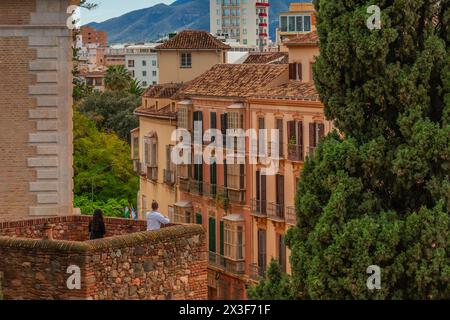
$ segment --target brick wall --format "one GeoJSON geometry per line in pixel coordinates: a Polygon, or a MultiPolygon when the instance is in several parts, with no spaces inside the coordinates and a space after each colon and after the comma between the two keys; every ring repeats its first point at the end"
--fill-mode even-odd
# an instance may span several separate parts
{"type": "Polygon", "coordinates": [[[28,133],[35,131],[36,123],[27,119],[30,106],[34,107],[36,102],[28,96],[29,85],[35,84],[35,76],[28,73],[28,62],[36,58],[36,51],[28,49],[28,39],[23,37],[0,38],[0,62],[1,66],[0,87],[0,107],[1,113],[0,126],[0,208],[5,208],[0,215],[0,221],[29,212],[28,208],[36,204],[36,195],[29,193],[29,181],[36,180],[36,172],[27,166],[27,159],[36,155],[36,149],[28,144],[28,133]]]}
{"type": "Polygon", "coordinates": [[[85,231],[90,217],[84,216],[49,218],[4,223],[0,223],[0,273],[3,273],[3,294],[5,299],[207,299],[207,263],[206,240],[204,229],[197,225],[175,225],[156,231],[133,231],[145,229],[145,221],[132,221],[124,219],[105,218],[110,237],[91,241],[41,240],[43,223],[50,222],[55,225],[55,238],[66,239],[81,239],[87,236],[85,231]],[[81,290],[68,290],[66,283],[69,276],[66,272],[69,265],[78,265],[81,270],[81,290]]]}
{"type": "Polygon", "coordinates": [[[36,11],[36,0],[0,0],[0,24],[10,25],[14,25],[27,24],[30,22],[30,13],[36,11]]]}

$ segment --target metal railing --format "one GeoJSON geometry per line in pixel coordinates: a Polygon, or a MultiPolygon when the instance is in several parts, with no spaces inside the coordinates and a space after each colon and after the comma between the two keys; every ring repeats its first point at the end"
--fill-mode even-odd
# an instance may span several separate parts
{"type": "Polygon", "coordinates": [[[295,207],[291,206],[287,206],[286,208],[286,212],[285,216],[286,220],[287,223],[292,225],[296,225],[297,221],[296,210],[295,212],[295,207]]]}
{"type": "Polygon", "coordinates": [[[280,221],[284,221],[285,219],[284,205],[282,204],[272,203],[268,203],[268,218],[274,220],[280,221]]]}
{"type": "Polygon", "coordinates": [[[249,266],[249,275],[251,279],[255,280],[259,280],[265,276],[266,268],[264,267],[259,266],[257,263],[250,263],[249,266]]]}
{"type": "Polygon", "coordinates": [[[196,180],[194,179],[190,179],[190,191],[192,194],[201,195],[203,192],[203,181],[196,180]]]}
{"type": "Polygon", "coordinates": [[[245,263],[243,260],[237,261],[231,259],[214,252],[210,251],[208,255],[208,261],[209,265],[220,269],[226,272],[237,275],[244,274],[245,272],[245,263]]]}
{"type": "Polygon", "coordinates": [[[243,189],[235,189],[227,188],[227,192],[230,202],[240,204],[244,204],[245,202],[245,190],[243,189]]]}
{"type": "Polygon", "coordinates": [[[175,183],[175,171],[171,170],[164,169],[164,183],[165,183],[169,185],[174,185],[175,183]]]}
{"type": "Polygon", "coordinates": [[[153,181],[156,181],[158,178],[158,168],[154,166],[147,166],[147,179],[149,179],[153,181]]]}
{"type": "Polygon", "coordinates": [[[189,192],[190,190],[190,186],[189,179],[185,177],[179,177],[179,187],[180,191],[185,192],[189,192]]]}
{"type": "Polygon", "coordinates": [[[251,210],[252,214],[255,214],[259,216],[267,216],[267,202],[254,198],[252,198],[251,201],[251,210]]]}
{"type": "Polygon", "coordinates": [[[204,183],[203,184],[203,195],[208,197],[215,198],[217,194],[217,186],[216,184],[204,183]]]}
{"type": "Polygon", "coordinates": [[[292,161],[303,161],[304,158],[303,153],[303,147],[302,145],[292,144],[288,144],[288,159],[292,161]]]}

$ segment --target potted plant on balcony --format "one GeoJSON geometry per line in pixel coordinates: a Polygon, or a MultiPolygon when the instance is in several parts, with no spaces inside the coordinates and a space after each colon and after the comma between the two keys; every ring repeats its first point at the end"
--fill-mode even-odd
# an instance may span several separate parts
{"type": "Polygon", "coordinates": [[[225,214],[227,214],[230,207],[230,203],[229,199],[226,194],[221,193],[217,193],[216,196],[216,205],[218,208],[222,208],[225,212],[225,214]]]}

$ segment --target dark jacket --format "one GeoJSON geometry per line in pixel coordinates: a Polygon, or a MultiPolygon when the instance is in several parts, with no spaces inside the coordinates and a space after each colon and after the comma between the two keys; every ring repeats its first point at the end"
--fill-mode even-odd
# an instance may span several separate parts
{"type": "Polygon", "coordinates": [[[93,230],[92,224],[92,220],[89,224],[89,235],[91,240],[96,239],[103,238],[106,232],[105,229],[105,225],[103,221],[99,222],[98,230],[93,230]]]}

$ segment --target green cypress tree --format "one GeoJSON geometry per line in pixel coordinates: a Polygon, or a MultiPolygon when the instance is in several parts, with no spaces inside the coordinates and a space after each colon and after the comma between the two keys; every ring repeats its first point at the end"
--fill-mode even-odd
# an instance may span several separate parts
{"type": "Polygon", "coordinates": [[[317,299],[437,299],[450,297],[450,257],[448,252],[450,241],[450,62],[450,0],[316,0],[320,54],[314,66],[314,78],[328,119],[332,119],[340,134],[333,132],[324,139],[313,157],[307,159],[296,194],[297,226],[289,231],[286,240],[291,249],[292,285],[296,298],[317,299]],[[367,278],[366,270],[371,264],[381,267],[381,289],[369,290],[366,284],[367,278]],[[375,3],[381,8],[381,29],[370,30],[366,24],[368,18],[367,7],[375,3]]]}

